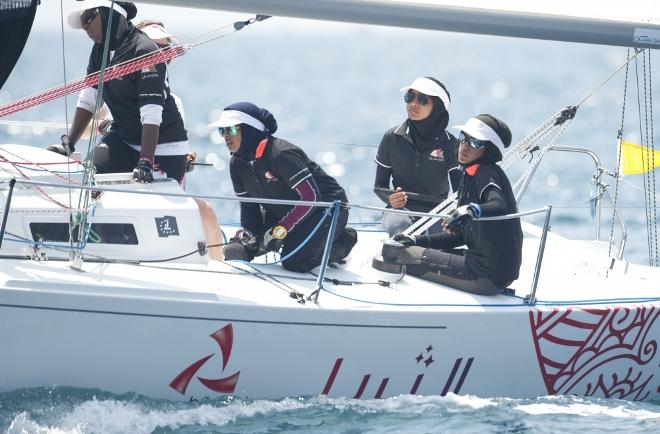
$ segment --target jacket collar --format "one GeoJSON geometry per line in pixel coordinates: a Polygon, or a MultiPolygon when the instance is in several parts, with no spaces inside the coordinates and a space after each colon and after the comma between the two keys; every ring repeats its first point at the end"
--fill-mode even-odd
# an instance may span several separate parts
{"type": "Polygon", "coordinates": [[[463,171],[468,175],[471,176],[475,176],[480,166],[480,164],[476,162],[472,162],[467,165],[468,166],[463,167],[463,171]]]}
{"type": "MultiPolygon", "coordinates": [[[[406,120],[394,130],[394,134],[401,136],[405,138],[412,143],[412,138],[410,135],[410,127],[408,123],[409,119],[406,120]]],[[[451,137],[449,133],[445,129],[444,133],[444,137],[441,138],[440,143],[444,143],[450,141],[451,137]]]]}

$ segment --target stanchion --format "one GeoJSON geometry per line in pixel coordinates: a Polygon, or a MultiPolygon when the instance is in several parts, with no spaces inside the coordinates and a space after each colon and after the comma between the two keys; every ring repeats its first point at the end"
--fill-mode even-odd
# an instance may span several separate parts
{"type": "Polygon", "coordinates": [[[314,292],[314,303],[318,302],[320,292],[323,288],[324,275],[328,264],[332,248],[338,218],[341,208],[341,201],[333,201],[333,212],[331,224],[329,229],[319,274],[317,280],[317,286],[314,292]]]}

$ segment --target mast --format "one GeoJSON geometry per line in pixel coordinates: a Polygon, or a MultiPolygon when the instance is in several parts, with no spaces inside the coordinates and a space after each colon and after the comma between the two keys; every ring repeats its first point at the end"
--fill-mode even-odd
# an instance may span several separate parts
{"type": "Polygon", "coordinates": [[[643,48],[660,48],[660,25],[646,22],[571,16],[546,13],[527,12],[446,5],[430,0],[327,0],[141,0],[141,3],[200,8],[290,17],[400,27],[525,38],[643,48]]]}

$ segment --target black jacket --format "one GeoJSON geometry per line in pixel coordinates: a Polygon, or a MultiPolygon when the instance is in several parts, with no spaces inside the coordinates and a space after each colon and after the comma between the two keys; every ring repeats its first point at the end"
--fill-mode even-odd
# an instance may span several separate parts
{"type": "MultiPolygon", "coordinates": [[[[159,143],[177,142],[187,140],[187,135],[182,118],[169,89],[166,63],[161,63],[104,83],[103,88],[103,100],[108,106],[113,118],[112,131],[116,132],[127,143],[139,145],[141,141],[142,125],[140,115],[140,107],[149,104],[163,105],[162,120],[159,131],[159,143]]],[[[158,48],[150,38],[128,23],[123,35],[117,38],[118,43],[115,50],[109,53],[109,67],[158,50],[158,48]]],[[[86,73],[90,74],[100,71],[103,49],[103,43],[96,43],[93,47],[86,73]]]]}
{"type": "MultiPolygon", "coordinates": [[[[335,179],[327,174],[320,166],[308,157],[302,149],[285,140],[271,136],[263,149],[257,151],[254,161],[248,161],[233,155],[230,161],[230,173],[236,195],[242,197],[293,200],[300,200],[300,195],[294,188],[307,180],[316,193],[317,201],[331,202],[336,200],[348,202],[345,192],[335,179]]],[[[287,216],[291,216],[292,210],[305,214],[304,206],[241,203],[241,226],[260,236],[270,227],[280,222],[287,216]],[[266,211],[265,219],[262,215],[259,205],[266,211]]]]}
{"type": "MultiPolygon", "coordinates": [[[[441,201],[445,199],[451,190],[451,185],[456,186],[460,177],[457,159],[457,139],[446,130],[434,143],[420,147],[415,145],[409,132],[408,119],[398,127],[389,130],[383,135],[376,157],[377,169],[374,188],[390,188],[390,178],[394,189],[400,187],[405,191],[435,196],[441,201]]],[[[429,212],[435,205],[424,202],[409,200],[406,205],[407,210],[421,212],[429,212]]]]}
{"type": "MultiPolygon", "coordinates": [[[[449,249],[464,245],[468,246],[465,254],[468,270],[474,277],[485,277],[499,285],[507,285],[518,278],[521,261],[523,239],[520,220],[518,218],[496,221],[468,221],[462,232],[455,234],[445,232],[438,234],[420,236],[417,245],[439,249],[449,249]]],[[[509,180],[500,167],[494,163],[471,164],[463,169],[463,175],[458,191],[458,206],[475,203],[481,207],[481,217],[487,217],[517,213],[517,206],[509,180]]]]}

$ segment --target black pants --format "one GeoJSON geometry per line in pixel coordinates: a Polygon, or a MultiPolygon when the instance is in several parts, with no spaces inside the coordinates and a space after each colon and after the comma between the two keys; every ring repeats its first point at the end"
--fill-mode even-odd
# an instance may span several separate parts
{"type": "MultiPolygon", "coordinates": [[[[329,230],[332,220],[332,215],[328,215],[321,227],[309,241],[294,255],[282,263],[283,267],[288,270],[300,272],[307,272],[321,264],[324,251],[329,230]]],[[[314,213],[297,225],[288,235],[285,239],[282,247],[281,256],[284,257],[297,248],[309,235],[323,217],[325,209],[317,209],[314,213]]],[[[333,241],[333,245],[344,233],[348,217],[348,209],[342,208],[339,214],[333,241]]],[[[330,257],[334,260],[339,260],[344,259],[348,252],[340,258],[336,257],[330,257]]]]}
{"type": "MultiPolygon", "coordinates": [[[[131,147],[119,137],[116,133],[110,132],[103,137],[101,143],[94,148],[93,162],[98,173],[117,173],[132,172],[136,165],[139,159],[140,153],[131,147]]],[[[181,184],[186,172],[186,155],[175,155],[173,156],[155,156],[154,160],[155,168],[165,172],[168,178],[174,179],[181,184]]]]}
{"type": "MultiPolygon", "coordinates": [[[[421,264],[411,264],[406,266],[407,272],[420,278],[438,283],[471,293],[482,295],[496,295],[509,284],[499,285],[487,278],[478,276],[471,272],[469,268],[464,254],[465,250],[459,249],[445,251],[433,249],[424,249],[421,253],[421,264]]],[[[419,247],[412,247],[408,249],[423,249],[419,247]]]]}

